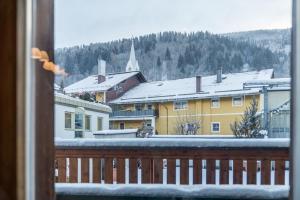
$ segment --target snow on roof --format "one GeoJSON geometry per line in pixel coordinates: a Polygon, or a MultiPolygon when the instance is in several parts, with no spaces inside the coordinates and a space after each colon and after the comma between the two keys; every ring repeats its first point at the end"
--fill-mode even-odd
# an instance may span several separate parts
{"type": "Polygon", "coordinates": [[[58,84],[54,83],[54,90],[56,91],[60,90],[60,86],[58,84]]]}
{"type": "Polygon", "coordinates": [[[92,133],[95,135],[103,135],[118,134],[124,134],[135,133],[139,130],[137,129],[120,129],[118,130],[105,130],[99,131],[92,133]]]}
{"type": "Polygon", "coordinates": [[[55,103],[57,104],[61,103],[62,104],[73,105],[71,106],[81,107],[85,108],[109,113],[112,112],[111,108],[108,106],[100,103],[96,103],[83,100],[78,98],[74,98],[64,94],[55,92],[55,103]]]}
{"type": "Polygon", "coordinates": [[[282,87],[289,88],[291,84],[291,78],[274,78],[272,79],[253,80],[247,81],[244,83],[244,87],[261,87],[266,86],[278,88],[278,87],[282,87]]]}
{"type": "Polygon", "coordinates": [[[68,86],[64,88],[65,92],[68,93],[76,93],[87,92],[102,91],[106,91],[114,86],[127,79],[131,77],[140,73],[141,72],[136,71],[134,72],[128,72],[112,74],[106,75],[106,80],[98,85],[98,75],[93,75],[89,76],[86,78],[68,86]]]}
{"type": "Polygon", "coordinates": [[[250,81],[254,81],[267,80],[271,79],[273,75],[273,69],[265,69],[265,70],[245,72],[241,73],[237,73],[223,74],[221,83],[216,83],[216,75],[202,77],[201,87],[202,92],[196,94],[196,77],[173,80],[161,81],[142,83],[127,92],[119,98],[109,103],[119,104],[126,103],[141,102],[170,101],[178,99],[198,99],[203,98],[227,96],[234,95],[255,94],[259,93],[259,88],[254,88],[244,89],[243,86],[244,82],[250,81]]]}
{"type": "Polygon", "coordinates": [[[164,199],[162,198],[171,199],[236,199],[263,199],[265,200],[288,199],[289,193],[289,186],[268,185],[180,185],[164,184],[166,185],[158,184],[114,184],[80,183],[55,183],[55,189],[58,196],[81,196],[82,200],[84,197],[95,197],[93,199],[101,199],[101,197],[126,197],[126,199],[134,199],[137,197],[151,198],[164,199]]]}

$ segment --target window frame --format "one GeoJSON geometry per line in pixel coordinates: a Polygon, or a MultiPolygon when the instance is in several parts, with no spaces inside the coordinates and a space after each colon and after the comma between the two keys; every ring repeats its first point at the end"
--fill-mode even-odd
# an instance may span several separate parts
{"type": "Polygon", "coordinates": [[[221,104],[220,98],[212,98],[211,101],[211,108],[217,109],[215,108],[220,108],[221,107],[220,103],[221,104]],[[214,106],[213,101],[214,101],[217,100],[218,101],[218,105],[216,106],[214,106]]]}
{"type": "MultiPolygon", "coordinates": [[[[291,66],[292,74],[292,89],[291,120],[292,126],[291,143],[292,173],[290,173],[290,180],[291,184],[290,189],[290,197],[295,200],[300,198],[300,191],[296,189],[300,184],[300,174],[296,173],[296,169],[300,170],[300,162],[299,158],[300,154],[300,136],[295,135],[300,127],[300,114],[299,110],[300,90],[300,56],[296,56],[299,51],[300,53],[300,29],[298,24],[300,17],[300,0],[293,0],[293,12],[292,45],[292,68],[291,66]]],[[[54,141],[49,137],[53,137],[53,127],[48,130],[44,130],[43,138],[37,136],[35,144],[37,144],[37,148],[33,153],[39,152],[38,150],[46,147],[50,147],[45,154],[48,156],[43,155],[42,151],[35,156],[37,162],[33,165],[37,168],[36,171],[41,171],[45,172],[44,176],[40,176],[36,177],[34,176],[37,172],[34,171],[33,175],[35,182],[31,186],[30,191],[26,186],[24,192],[20,191],[21,194],[27,192],[27,196],[34,195],[36,199],[42,199],[47,200],[54,199],[54,177],[51,176],[53,172],[54,150],[54,141]]],[[[35,2],[37,9],[35,9],[36,24],[38,24],[37,31],[45,34],[41,37],[49,36],[49,40],[40,40],[41,35],[35,38],[41,48],[45,46],[47,51],[53,47],[53,1],[47,0],[49,1],[35,2]],[[47,21],[44,23],[39,23],[42,21],[47,21]]],[[[53,106],[47,103],[52,102],[51,98],[47,99],[52,94],[51,89],[54,86],[42,84],[36,89],[38,93],[44,93],[40,90],[46,90],[49,94],[42,98],[47,100],[42,104],[48,105],[40,110],[42,111],[34,110],[38,117],[41,112],[47,111],[49,115],[53,115],[53,106]]],[[[17,13],[19,21],[20,16],[23,16],[24,9],[22,6],[23,9],[18,9],[17,13]]],[[[37,73],[42,73],[42,77],[48,78],[50,77],[50,82],[53,80],[50,75],[45,75],[42,71],[37,71],[37,73]]],[[[25,24],[19,24],[17,25],[27,33],[26,28],[22,28],[25,24]]],[[[12,187],[12,192],[9,192],[9,195],[15,192],[17,187],[12,187]]],[[[49,125],[54,124],[50,117],[49,125]]],[[[41,82],[40,78],[35,84],[36,85],[41,82]]],[[[39,125],[40,127],[35,129],[41,129],[44,125],[39,125]]],[[[46,118],[39,118],[38,121],[44,120],[46,118]]],[[[23,86],[18,85],[18,89],[22,88],[23,86]]],[[[24,181],[24,185],[27,186],[28,183],[24,181]]],[[[26,41],[24,38],[21,42],[26,41]]],[[[19,43],[18,46],[23,47],[19,43]]],[[[24,140],[22,144],[26,144],[24,140]]],[[[17,182],[22,185],[19,181],[17,182]]]]}
{"type": "Polygon", "coordinates": [[[73,112],[65,111],[64,114],[64,123],[65,121],[64,125],[64,129],[67,130],[73,130],[74,129],[73,124],[74,119],[73,121],[74,117],[73,118],[74,114],[73,112]],[[70,114],[70,118],[71,116],[70,121],[71,119],[70,124],[70,128],[66,127],[66,114],[70,114]]]}
{"type": "Polygon", "coordinates": [[[219,122],[211,122],[211,133],[220,133],[221,131],[221,123],[219,122]],[[214,131],[214,124],[218,124],[219,130],[218,131],[214,131]]]}
{"type": "Polygon", "coordinates": [[[134,103],[134,107],[135,111],[140,111],[144,110],[144,106],[146,105],[140,103],[136,103],[135,105],[134,103]],[[136,108],[139,108],[140,106],[140,110],[136,108]]]}
{"type": "Polygon", "coordinates": [[[125,122],[119,122],[119,129],[122,130],[126,129],[125,126],[125,122]],[[121,124],[123,124],[123,129],[121,128],[121,124]]]}
{"type": "Polygon", "coordinates": [[[233,96],[232,99],[232,107],[241,107],[245,104],[244,103],[243,100],[244,102],[244,97],[242,96],[233,96]],[[236,98],[240,98],[241,99],[240,103],[241,102],[240,104],[235,104],[234,102],[236,101],[234,99],[236,98]]]}
{"type": "Polygon", "coordinates": [[[92,131],[91,124],[92,126],[92,119],[91,121],[92,117],[93,116],[86,114],[84,117],[84,130],[86,131],[90,131],[88,132],[92,131]],[[87,124],[87,118],[89,118],[89,129],[86,128],[87,124]]]}
{"type": "Polygon", "coordinates": [[[102,131],[103,129],[103,117],[101,117],[97,116],[97,131],[102,131]],[[99,129],[99,121],[101,118],[101,129],[99,129]]]}
{"type": "Polygon", "coordinates": [[[188,110],[188,101],[186,100],[177,100],[179,101],[174,101],[173,104],[173,110],[176,111],[184,110],[188,110]],[[180,108],[177,108],[176,104],[178,104],[178,103],[182,104],[180,106],[180,108]],[[183,106],[183,103],[187,104],[185,105],[187,106],[183,106]]]}
{"type": "Polygon", "coordinates": [[[153,104],[147,104],[147,110],[153,110],[153,104]],[[150,107],[152,108],[149,108],[150,107]]]}

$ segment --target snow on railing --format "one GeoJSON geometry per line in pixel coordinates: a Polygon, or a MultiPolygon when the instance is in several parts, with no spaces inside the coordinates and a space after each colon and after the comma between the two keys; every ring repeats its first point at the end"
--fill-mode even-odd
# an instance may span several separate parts
{"type": "Polygon", "coordinates": [[[220,186],[216,185],[205,185],[201,186],[197,185],[190,186],[164,185],[151,185],[147,184],[139,185],[113,185],[89,184],[68,184],[60,183],[55,186],[57,196],[57,200],[72,199],[77,199],[80,197],[85,200],[94,199],[134,199],[165,199],[163,200],[172,199],[207,199],[205,200],[214,199],[224,199],[255,200],[279,200],[288,199],[289,193],[289,186],[265,186],[243,185],[224,185],[220,186]]]}
{"type": "Polygon", "coordinates": [[[167,185],[171,184],[184,185],[202,184],[229,185],[241,184],[248,185],[288,185],[289,179],[289,139],[203,139],[191,138],[187,139],[181,138],[147,138],[145,139],[105,139],[101,140],[89,139],[56,140],[56,174],[57,182],[62,183],[87,183],[120,184],[132,183],[139,184],[158,184],[167,185]]]}

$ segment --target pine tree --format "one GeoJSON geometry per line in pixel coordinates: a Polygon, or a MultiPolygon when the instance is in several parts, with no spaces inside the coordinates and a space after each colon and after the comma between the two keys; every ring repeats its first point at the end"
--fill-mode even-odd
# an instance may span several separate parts
{"type": "Polygon", "coordinates": [[[166,49],[165,58],[167,60],[171,60],[171,54],[169,48],[166,49]]]}
{"type": "Polygon", "coordinates": [[[239,122],[235,121],[234,123],[230,125],[231,129],[235,136],[241,138],[241,137],[252,138],[262,137],[261,132],[260,134],[261,128],[261,122],[260,117],[257,113],[258,109],[258,103],[256,99],[254,97],[250,105],[245,111],[241,121],[239,122]]]}
{"type": "Polygon", "coordinates": [[[161,64],[162,64],[159,56],[158,55],[157,62],[157,66],[161,66],[161,64]]]}

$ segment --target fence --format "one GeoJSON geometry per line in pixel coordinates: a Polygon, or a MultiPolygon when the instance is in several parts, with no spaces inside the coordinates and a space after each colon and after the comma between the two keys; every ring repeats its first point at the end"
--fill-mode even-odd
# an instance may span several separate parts
{"type": "Polygon", "coordinates": [[[242,184],[282,185],[288,184],[288,165],[289,139],[174,139],[151,139],[146,139],[100,140],[102,141],[90,140],[62,140],[56,142],[56,181],[62,183],[91,183],[114,184],[134,183],[143,184],[242,184]]]}

